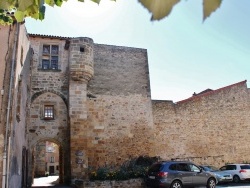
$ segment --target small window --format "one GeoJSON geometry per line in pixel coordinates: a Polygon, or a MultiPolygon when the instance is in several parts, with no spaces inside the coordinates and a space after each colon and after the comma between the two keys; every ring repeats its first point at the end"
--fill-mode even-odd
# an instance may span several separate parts
{"type": "Polygon", "coordinates": [[[58,70],[59,49],[59,46],[57,45],[43,45],[42,52],[42,69],[45,70],[58,70]]]}
{"type": "Polygon", "coordinates": [[[43,59],[42,62],[42,68],[45,69],[49,69],[50,65],[49,67],[50,63],[49,60],[47,60],[43,59]]]}
{"type": "Polygon", "coordinates": [[[84,52],[84,47],[80,47],[80,52],[84,52]]]}
{"type": "Polygon", "coordinates": [[[50,52],[50,45],[43,45],[43,54],[49,54],[50,52]]]}
{"type": "Polygon", "coordinates": [[[45,105],[44,108],[44,119],[51,120],[49,119],[54,119],[54,106],[52,105],[45,105]]]}
{"type": "Polygon", "coordinates": [[[50,163],[54,163],[55,162],[55,158],[54,157],[50,157],[50,163]]]}

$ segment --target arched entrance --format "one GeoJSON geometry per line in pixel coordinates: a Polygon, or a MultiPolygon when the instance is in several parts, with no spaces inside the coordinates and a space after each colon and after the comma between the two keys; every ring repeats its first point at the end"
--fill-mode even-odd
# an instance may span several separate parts
{"type": "Polygon", "coordinates": [[[34,178],[38,179],[41,178],[50,176],[54,176],[53,181],[54,182],[48,182],[52,185],[61,184],[65,182],[65,173],[64,175],[65,169],[64,163],[65,164],[64,158],[65,159],[63,148],[59,142],[52,139],[46,139],[42,140],[39,140],[33,148],[32,153],[32,174],[33,182],[32,184],[36,183],[36,187],[38,185],[39,181],[35,182],[34,183],[34,178]]]}
{"type": "Polygon", "coordinates": [[[70,146],[69,142],[70,138],[69,134],[68,113],[68,109],[66,104],[62,97],[56,93],[52,92],[44,92],[33,98],[30,108],[29,113],[30,114],[28,130],[29,134],[29,146],[30,150],[29,161],[32,165],[32,167],[29,167],[29,184],[32,185],[34,177],[55,174],[59,174],[59,183],[65,183],[70,180],[70,152],[69,150],[70,146]],[[58,148],[58,165],[52,163],[56,156],[50,156],[48,150],[49,147],[58,148]]]}

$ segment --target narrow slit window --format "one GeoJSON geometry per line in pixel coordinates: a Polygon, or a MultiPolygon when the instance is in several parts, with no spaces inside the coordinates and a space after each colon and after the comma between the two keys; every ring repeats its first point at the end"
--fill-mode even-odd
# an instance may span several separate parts
{"type": "Polygon", "coordinates": [[[52,105],[45,105],[44,108],[44,119],[48,119],[46,120],[50,119],[54,119],[54,106],[52,105]]]}

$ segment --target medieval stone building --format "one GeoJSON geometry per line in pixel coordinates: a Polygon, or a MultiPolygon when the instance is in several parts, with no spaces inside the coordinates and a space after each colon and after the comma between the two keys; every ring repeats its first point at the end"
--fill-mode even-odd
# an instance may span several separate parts
{"type": "Polygon", "coordinates": [[[249,146],[245,144],[250,140],[248,134],[250,127],[250,102],[249,91],[245,81],[215,90],[206,90],[193,96],[186,100],[178,102],[151,100],[147,50],[136,48],[96,44],[92,39],[84,37],[74,38],[34,34],[27,34],[24,24],[14,24],[10,26],[0,26],[0,34],[2,45],[0,49],[1,56],[0,61],[2,65],[0,69],[1,99],[0,155],[0,167],[2,187],[25,187],[31,184],[36,173],[46,173],[45,156],[44,151],[39,149],[46,142],[55,143],[59,149],[59,170],[60,182],[68,182],[74,178],[87,178],[88,168],[106,165],[118,165],[129,159],[143,155],[152,156],[158,156],[164,159],[177,158],[202,163],[221,165],[227,162],[235,162],[250,161],[248,154],[249,146]]]}

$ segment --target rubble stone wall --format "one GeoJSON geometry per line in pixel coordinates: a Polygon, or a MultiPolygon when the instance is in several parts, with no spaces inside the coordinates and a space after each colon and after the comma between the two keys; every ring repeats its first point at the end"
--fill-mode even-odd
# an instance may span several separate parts
{"type": "Polygon", "coordinates": [[[202,97],[198,97],[193,100],[188,100],[175,104],[170,101],[153,101],[153,111],[155,128],[157,155],[164,159],[177,158],[181,160],[190,160],[202,164],[211,164],[219,167],[227,163],[249,162],[250,161],[248,145],[246,143],[250,142],[249,132],[250,134],[250,105],[249,90],[246,85],[246,81],[234,86],[222,89],[217,92],[202,97]]]}

